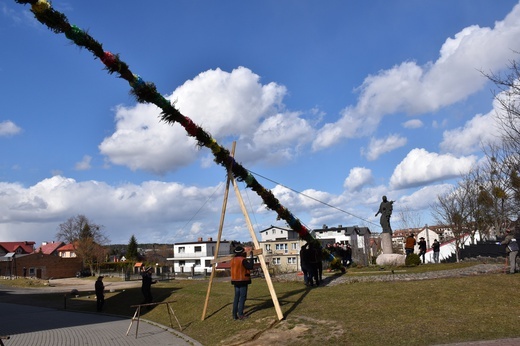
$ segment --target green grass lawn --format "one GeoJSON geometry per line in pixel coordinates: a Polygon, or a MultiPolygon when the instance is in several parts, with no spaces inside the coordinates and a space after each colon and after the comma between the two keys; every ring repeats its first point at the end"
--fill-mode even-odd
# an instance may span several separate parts
{"type": "MultiPolygon", "coordinates": [[[[216,282],[212,284],[206,316],[202,318],[209,280],[176,280],[158,283],[152,287],[155,302],[171,302],[171,306],[182,327],[182,332],[205,345],[229,345],[245,343],[262,344],[274,343],[286,345],[426,345],[515,337],[520,337],[520,332],[515,321],[520,319],[518,310],[517,297],[520,287],[520,275],[491,274],[456,278],[415,281],[359,282],[307,289],[302,282],[274,282],[274,286],[284,317],[282,321],[278,320],[265,279],[256,278],[250,286],[246,308],[251,317],[244,321],[234,321],[231,317],[231,305],[233,298],[233,289],[229,282],[216,282]]],[[[129,322],[135,311],[131,305],[138,304],[142,301],[140,288],[109,292],[106,296],[105,313],[129,316],[129,322]]],[[[66,299],[67,308],[95,312],[95,297],[91,291],[66,299]]],[[[143,308],[141,317],[170,327],[171,318],[165,305],[159,305],[148,311],[143,308]]],[[[44,300],[62,309],[64,302],[63,295],[35,295],[32,300],[44,300]]],[[[344,275],[368,275],[366,271],[383,272],[382,268],[359,268],[358,274],[353,269],[344,275]]],[[[429,270],[440,270],[458,268],[464,264],[431,265],[429,270]]],[[[426,265],[410,268],[393,268],[399,270],[422,272],[428,269],[426,265]]],[[[173,319],[172,328],[179,330],[177,322],[173,319]]]]}

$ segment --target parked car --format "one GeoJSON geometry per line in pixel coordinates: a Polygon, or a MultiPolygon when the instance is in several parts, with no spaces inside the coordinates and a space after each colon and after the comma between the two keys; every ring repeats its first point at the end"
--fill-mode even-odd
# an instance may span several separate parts
{"type": "Polygon", "coordinates": [[[84,269],[82,270],[77,272],[76,275],[77,278],[83,277],[87,277],[92,276],[90,269],[84,269]]]}

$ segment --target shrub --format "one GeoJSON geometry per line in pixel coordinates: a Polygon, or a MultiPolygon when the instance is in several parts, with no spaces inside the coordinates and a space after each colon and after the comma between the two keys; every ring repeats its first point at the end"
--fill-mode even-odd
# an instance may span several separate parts
{"type": "Polygon", "coordinates": [[[416,266],[420,264],[421,262],[419,255],[418,255],[414,253],[407,255],[407,256],[405,260],[405,265],[408,266],[416,266]]]}

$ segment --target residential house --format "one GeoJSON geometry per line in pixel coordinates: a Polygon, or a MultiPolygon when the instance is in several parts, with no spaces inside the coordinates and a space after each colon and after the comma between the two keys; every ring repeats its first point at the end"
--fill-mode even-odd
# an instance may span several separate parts
{"type": "Polygon", "coordinates": [[[34,249],[35,242],[27,241],[19,242],[0,242],[0,275],[12,277],[34,277],[42,279],[73,277],[75,273],[82,269],[82,264],[80,260],[75,258],[69,259],[64,259],[60,258],[58,250],[64,243],[58,242],[44,243],[38,249],[34,249]]]}
{"type": "MultiPolygon", "coordinates": [[[[46,280],[52,278],[63,278],[74,277],[82,268],[82,260],[79,258],[65,258],[52,254],[45,254],[35,252],[31,254],[17,255],[11,268],[11,274],[22,278],[24,274],[28,277],[33,277],[46,280]]],[[[5,273],[3,269],[1,273],[5,273]]]]}
{"type": "Polygon", "coordinates": [[[267,263],[269,264],[269,268],[276,272],[293,272],[301,270],[301,266],[299,254],[302,245],[306,242],[301,240],[297,232],[291,229],[280,227],[272,226],[259,232],[261,236],[260,246],[263,250],[263,254],[267,263]]]}
{"type": "Polygon", "coordinates": [[[75,244],[65,244],[57,249],[58,256],[64,258],[77,258],[76,249],[74,245],[75,244]]]}
{"type": "Polygon", "coordinates": [[[54,255],[58,256],[59,255],[58,250],[60,248],[66,244],[63,242],[53,241],[51,242],[43,242],[42,245],[35,250],[36,253],[41,253],[47,255],[54,255]]]}
{"type": "Polygon", "coordinates": [[[21,241],[17,242],[0,242],[0,256],[4,256],[9,253],[13,253],[18,255],[25,254],[29,254],[33,252],[34,252],[34,248],[35,242],[31,241],[21,241]]]}
{"type": "Polygon", "coordinates": [[[280,239],[288,240],[299,239],[299,236],[297,232],[291,229],[287,228],[280,227],[274,226],[272,226],[268,228],[261,231],[260,232],[261,240],[264,241],[268,241],[280,239]]]}
{"type": "Polygon", "coordinates": [[[172,258],[167,258],[167,260],[173,262],[173,269],[175,273],[186,273],[199,274],[211,272],[212,268],[211,261],[217,257],[225,256],[230,254],[230,241],[220,241],[218,254],[216,254],[216,246],[217,242],[210,238],[206,241],[203,241],[203,238],[199,238],[197,242],[189,242],[175,243],[173,247],[174,255],[172,258]]]}

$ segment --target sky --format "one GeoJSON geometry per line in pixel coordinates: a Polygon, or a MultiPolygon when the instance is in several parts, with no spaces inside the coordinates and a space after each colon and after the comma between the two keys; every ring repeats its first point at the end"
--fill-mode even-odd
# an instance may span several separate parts
{"type": "MultiPolygon", "coordinates": [[[[156,85],[159,92],[227,149],[236,141],[235,158],[309,229],[338,226],[365,226],[375,233],[382,232],[376,214],[383,195],[395,201],[391,222],[394,230],[404,226],[399,213],[412,212],[419,224],[436,224],[430,209],[439,194],[447,191],[482,158],[481,143],[497,141],[495,87],[485,75],[505,73],[520,50],[520,5],[518,1],[470,0],[445,1],[385,0],[357,1],[344,0],[186,1],[123,2],[54,0],[51,6],[102,44],[104,49],[120,56],[135,74],[156,85]]],[[[253,191],[239,183],[241,196],[248,210],[245,218],[232,188],[224,211],[226,171],[214,162],[210,149],[198,147],[179,125],[162,123],[157,106],[137,103],[126,81],[108,73],[93,55],[35,20],[29,6],[0,0],[0,241],[54,241],[60,223],[81,214],[100,226],[112,244],[127,244],[133,234],[139,243],[176,243],[216,237],[223,214],[222,240],[251,241],[246,219],[250,220],[256,233],[273,225],[287,228],[253,191]]]]}

